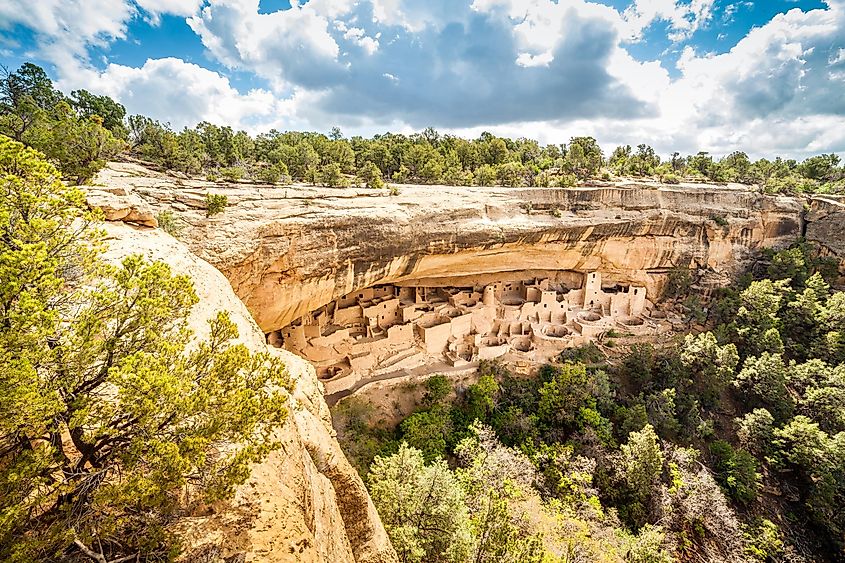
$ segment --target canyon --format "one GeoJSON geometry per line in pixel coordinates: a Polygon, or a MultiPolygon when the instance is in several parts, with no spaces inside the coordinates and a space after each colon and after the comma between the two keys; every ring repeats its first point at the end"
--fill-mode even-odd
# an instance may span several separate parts
{"type": "Polygon", "coordinates": [[[219,550],[222,556],[268,561],[396,561],[387,537],[357,472],[349,465],[334,436],[324,393],[346,389],[378,365],[365,366],[351,379],[353,353],[344,353],[358,338],[384,339],[401,347],[410,339],[453,365],[470,362],[503,345],[518,353],[554,352],[584,336],[591,338],[611,329],[660,331],[666,320],[656,313],[664,286],[678,267],[693,272],[693,289],[704,294],[724,285],[753,264],[762,249],[786,247],[803,236],[845,266],[845,204],[833,198],[798,198],[760,194],[736,186],[666,185],[635,181],[572,188],[465,188],[442,186],[403,186],[397,196],[384,190],[220,184],[166,175],[132,163],[111,163],[88,190],[89,206],[103,210],[112,257],[141,252],[192,276],[202,300],[196,314],[205,318],[220,308],[234,312],[248,346],[282,355],[297,386],[292,396],[291,419],[282,430],[284,447],[257,467],[233,500],[182,520],[179,528],[192,550],[219,550]],[[222,213],[207,218],[204,199],[207,192],[226,194],[229,204],[222,213]],[[307,346],[335,337],[327,356],[309,358],[307,346]],[[165,213],[177,240],[155,227],[165,213]],[[380,323],[378,306],[389,307],[394,320],[380,323]],[[347,321],[337,323],[339,311],[354,310],[347,321]],[[537,310],[543,304],[555,307],[558,315],[537,310]],[[589,290],[602,299],[586,299],[589,290]]]}

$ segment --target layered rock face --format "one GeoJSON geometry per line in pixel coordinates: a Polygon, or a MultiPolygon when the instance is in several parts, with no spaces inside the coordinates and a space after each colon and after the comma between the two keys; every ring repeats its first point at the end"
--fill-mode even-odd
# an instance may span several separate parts
{"type": "Polygon", "coordinates": [[[231,501],[218,503],[197,514],[189,515],[176,523],[176,530],[184,539],[186,560],[210,562],[228,560],[274,562],[393,563],[397,559],[364,485],[357,473],[349,464],[334,437],[329,413],[313,368],[308,362],[289,352],[267,347],[264,336],[223,275],[209,264],[191,253],[185,245],[159,230],[133,227],[123,223],[106,223],[108,250],[105,257],[115,262],[130,254],[139,253],[151,260],[162,260],[170,265],[174,273],[190,275],[200,300],[188,321],[197,339],[208,337],[208,320],[221,310],[228,311],[239,330],[239,340],[254,351],[267,351],[281,356],[295,387],[289,400],[289,414],[285,425],[278,430],[282,448],[272,453],[264,462],[253,467],[250,479],[240,487],[231,501]]]}
{"type": "Polygon", "coordinates": [[[816,197],[808,203],[809,208],[806,217],[805,235],[808,240],[817,244],[826,250],[831,256],[838,257],[841,261],[845,261],[845,198],[816,197]]]}
{"type": "Polygon", "coordinates": [[[679,266],[697,268],[707,283],[724,284],[762,247],[787,245],[803,233],[804,200],[758,194],[743,190],[708,186],[665,186],[633,184],[577,189],[402,186],[400,195],[390,196],[384,191],[348,188],[220,186],[194,181],[179,182],[155,174],[140,175],[125,163],[109,168],[98,181],[110,186],[128,187],[155,210],[170,210],[187,226],[180,236],[196,254],[221,269],[265,333],[275,330],[345,294],[377,284],[491,273],[536,270],[602,271],[606,282],[645,286],[650,296],[658,296],[670,269],[679,266]],[[227,194],[230,204],[223,213],[206,219],[202,201],[207,190],[227,194]]]}
{"type": "MultiPolygon", "coordinates": [[[[403,186],[399,195],[364,189],[324,189],[301,186],[287,187],[225,186],[165,176],[133,164],[111,164],[96,181],[105,189],[92,188],[88,204],[102,208],[109,223],[109,257],[114,260],[134,252],[169,262],[175,271],[193,277],[200,300],[191,323],[199,339],[207,334],[206,320],[224,308],[239,326],[242,341],[255,350],[267,350],[263,336],[342,296],[376,284],[440,282],[451,278],[496,279],[515,272],[602,271],[606,283],[646,287],[649,296],[658,296],[671,267],[696,267],[704,283],[724,284],[763,247],[788,245],[802,235],[822,245],[831,255],[845,258],[845,208],[839,200],[819,198],[811,200],[761,195],[739,190],[699,186],[620,185],[577,189],[524,189],[403,186]],[[230,204],[222,214],[206,218],[204,196],[209,192],[226,194],[230,204]],[[152,228],[161,212],[169,212],[181,228],[180,241],[152,228]]],[[[296,388],[291,398],[289,420],[279,431],[284,447],[253,469],[249,482],[239,488],[234,499],[183,519],[177,526],[194,558],[215,561],[233,556],[249,561],[396,562],[396,557],[361,479],[347,461],[333,435],[328,409],[312,365],[291,353],[271,348],[271,353],[282,354],[296,388]]]]}

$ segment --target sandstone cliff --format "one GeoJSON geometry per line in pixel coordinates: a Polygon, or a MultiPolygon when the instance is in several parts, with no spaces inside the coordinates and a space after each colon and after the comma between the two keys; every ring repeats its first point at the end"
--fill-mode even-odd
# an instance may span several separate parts
{"type": "MultiPolygon", "coordinates": [[[[242,561],[291,562],[385,563],[396,561],[396,557],[361,479],[348,462],[334,437],[329,413],[313,368],[307,361],[287,352],[270,347],[271,353],[282,355],[295,386],[290,400],[288,421],[279,431],[283,446],[263,463],[254,467],[249,481],[239,488],[234,499],[185,518],[178,523],[177,530],[186,540],[186,561],[222,561],[232,557],[242,561]]],[[[159,230],[133,227],[123,223],[106,223],[109,260],[117,261],[129,254],[140,253],[152,260],[164,260],[175,272],[191,275],[200,301],[191,314],[190,325],[198,339],[208,335],[207,320],[220,310],[227,310],[238,327],[241,341],[254,350],[266,350],[264,336],[223,275],[208,263],[192,254],[186,246],[159,230]]]]}
{"type": "Polygon", "coordinates": [[[502,188],[471,188],[432,186],[402,186],[400,195],[390,197],[385,190],[215,185],[200,181],[178,180],[143,170],[131,164],[111,164],[98,181],[110,187],[128,188],[157,213],[169,209],[186,228],[180,236],[194,252],[222,271],[265,333],[274,330],[344,294],[375,284],[426,278],[521,270],[602,270],[606,280],[645,286],[650,296],[658,294],[670,268],[680,265],[697,268],[707,284],[726,283],[760,247],[786,245],[798,239],[804,228],[804,200],[712,186],[677,187],[635,184],[580,189],[502,188]],[[205,218],[203,199],[207,191],[228,194],[229,206],[223,214],[205,218]]]}

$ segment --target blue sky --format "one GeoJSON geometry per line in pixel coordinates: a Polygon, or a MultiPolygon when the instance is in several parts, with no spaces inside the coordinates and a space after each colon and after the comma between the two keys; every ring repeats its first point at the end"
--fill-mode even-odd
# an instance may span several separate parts
{"type": "Polygon", "coordinates": [[[565,142],[571,135],[592,134],[604,145],[650,143],[662,152],[706,150],[719,155],[739,148],[760,156],[779,154],[799,157],[820,152],[845,152],[845,0],[780,0],[733,2],[718,0],[335,0],[59,0],[7,0],[0,5],[0,58],[11,69],[30,59],[46,68],[61,89],[84,88],[118,98],[131,113],[145,113],[179,128],[206,119],[257,132],[271,128],[327,131],[337,124],[348,134],[419,130],[427,126],[472,136],[486,129],[500,134],[530,136],[545,142],[565,142]]]}

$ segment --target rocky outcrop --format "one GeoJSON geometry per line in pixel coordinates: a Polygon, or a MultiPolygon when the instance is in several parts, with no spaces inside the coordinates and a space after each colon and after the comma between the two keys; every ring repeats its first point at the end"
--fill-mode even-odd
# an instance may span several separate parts
{"type": "Polygon", "coordinates": [[[227,310],[238,327],[241,341],[253,350],[269,351],[282,356],[295,387],[290,398],[288,421],[277,431],[283,447],[253,468],[249,481],[240,487],[232,500],[209,507],[200,513],[188,515],[176,523],[176,530],[185,540],[185,561],[221,561],[230,557],[245,561],[288,562],[386,563],[396,561],[396,556],[362,481],[346,459],[334,437],[329,413],[313,368],[308,362],[290,353],[266,346],[264,336],[223,275],[213,267],[191,253],[187,247],[160,230],[142,229],[122,223],[107,223],[106,228],[108,248],[106,258],[116,262],[130,253],[140,253],[152,260],[164,260],[176,273],[187,274],[193,279],[200,303],[191,311],[190,326],[198,340],[208,336],[207,320],[221,310],[227,310]]]}
{"type": "Polygon", "coordinates": [[[601,270],[606,281],[647,287],[648,295],[657,296],[671,267],[695,267],[713,286],[727,282],[762,247],[790,244],[801,235],[803,200],[712,186],[662,186],[635,184],[574,189],[504,188],[470,188],[435,186],[402,186],[400,195],[389,196],[385,190],[218,185],[195,181],[182,182],[160,176],[149,178],[124,164],[111,166],[98,181],[107,185],[129,187],[156,210],[170,209],[186,227],[181,236],[193,251],[222,270],[265,333],[283,327],[300,316],[352,291],[371,285],[437,277],[525,270],[601,270]],[[227,194],[230,203],[224,213],[209,218],[191,202],[200,201],[208,190],[227,194]]]}
{"type": "Polygon", "coordinates": [[[845,260],[845,198],[815,197],[810,200],[806,216],[805,237],[810,241],[816,243],[841,260],[845,260]]]}
{"type": "Polygon", "coordinates": [[[92,188],[87,191],[87,201],[90,208],[101,210],[105,221],[119,221],[138,224],[143,226],[158,227],[158,222],[150,207],[137,195],[129,193],[123,188],[108,188],[102,189],[92,188]]]}

